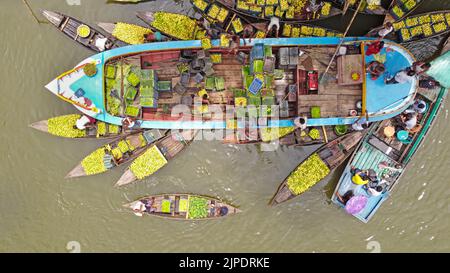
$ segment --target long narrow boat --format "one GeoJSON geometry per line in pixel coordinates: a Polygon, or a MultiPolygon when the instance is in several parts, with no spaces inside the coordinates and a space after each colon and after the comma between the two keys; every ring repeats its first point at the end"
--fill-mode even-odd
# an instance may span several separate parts
{"type": "Polygon", "coordinates": [[[277,144],[285,146],[309,146],[328,143],[354,130],[349,125],[340,125],[338,126],[330,126],[310,127],[303,130],[299,128],[291,127],[266,129],[262,128],[259,130],[254,130],[250,128],[230,132],[226,136],[223,142],[229,144],[277,144]]]}
{"type": "MultiPolygon", "coordinates": [[[[240,14],[254,20],[270,20],[271,17],[276,16],[280,18],[284,21],[309,22],[321,20],[341,14],[343,11],[333,6],[332,2],[328,1],[323,1],[324,5],[319,8],[318,12],[313,13],[309,13],[305,10],[310,1],[267,0],[216,0],[215,2],[220,3],[240,14]]],[[[190,0],[193,5],[197,7],[206,5],[208,1],[204,0],[190,0]]],[[[220,10],[215,9],[210,13],[214,14],[216,13],[220,14],[220,10]]]]}
{"type": "MultiPolygon", "coordinates": [[[[434,38],[434,37],[446,35],[450,32],[450,11],[436,11],[432,12],[410,16],[392,23],[395,30],[385,38],[400,43],[412,43],[420,40],[434,38]]],[[[379,27],[370,31],[367,35],[370,36],[376,36],[378,32],[383,27],[379,27]]]]}
{"type": "Polygon", "coordinates": [[[85,130],[80,130],[76,128],[75,129],[76,121],[82,116],[78,114],[70,114],[72,115],[67,115],[55,117],[30,124],[31,128],[53,135],[68,138],[91,138],[104,139],[115,138],[121,135],[129,134],[129,131],[123,131],[123,127],[99,121],[95,122],[94,126],[86,128],[85,130]]]}
{"type": "Polygon", "coordinates": [[[386,137],[383,130],[387,127],[395,125],[395,119],[386,120],[373,125],[367,135],[353,155],[343,173],[336,188],[331,201],[341,207],[346,207],[337,195],[344,196],[348,195],[359,196],[365,196],[368,201],[364,208],[353,216],[365,223],[371,219],[379,208],[388,198],[404,173],[412,158],[420,147],[431,128],[447,93],[447,89],[443,88],[433,93],[425,90],[420,90],[416,98],[427,102],[427,111],[419,116],[419,122],[422,126],[420,131],[410,135],[406,141],[401,141],[396,137],[386,137]],[[375,171],[380,182],[379,186],[383,185],[384,189],[380,195],[376,196],[369,194],[363,186],[357,185],[352,182],[352,175],[351,171],[352,167],[362,170],[371,170],[375,171]]]}
{"type": "MultiPolygon", "coordinates": [[[[363,0],[365,3],[362,4],[362,6],[358,12],[358,13],[368,15],[386,15],[388,11],[383,5],[369,6],[366,0],[363,0]]],[[[348,2],[348,0],[332,0],[332,1],[339,9],[344,10],[345,1],[346,2],[348,2]]],[[[350,3],[348,10],[354,12],[358,6],[359,5],[359,1],[355,0],[350,3]]]]}
{"type": "MultiPolygon", "coordinates": [[[[335,58],[326,75],[326,68],[342,39],[327,37],[323,38],[300,38],[254,39],[239,48],[237,55],[231,54],[226,40],[213,40],[210,50],[202,50],[202,41],[178,41],[137,45],[115,49],[92,56],[83,61],[75,68],[63,74],[48,84],[46,88],[84,113],[104,122],[120,125],[125,117],[134,117],[141,122],[141,128],[171,129],[232,129],[244,126],[237,117],[249,114],[252,107],[258,117],[257,127],[292,127],[296,117],[308,117],[307,127],[352,124],[366,112],[372,121],[384,120],[397,115],[407,108],[414,96],[417,84],[416,79],[404,84],[386,85],[382,76],[374,81],[365,72],[366,64],[374,61],[377,56],[364,54],[367,46],[373,39],[363,38],[344,38],[341,51],[346,53],[335,58]],[[83,89],[84,95],[93,104],[85,105],[71,99],[79,89],[83,89]],[[84,72],[84,66],[96,63],[97,73],[89,77],[84,72]],[[209,105],[200,105],[205,94],[209,101],[209,105]],[[235,111],[225,111],[233,106],[235,111]]],[[[393,74],[412,65],[416,59],[400,45],[387,41],[381,53],[385,58],[386,73],[393,74]]]]}
{"type": "Polygon", "coordinates": [[[100,22],[97,25],[106,32],[122,42],[129,44],[141,44],[145,43],[145,39],[144,35],[153,33],[153,30],[138,25],[121,22],[111,23],[100,22]]]}
{"type": "Polygon", "coordinates": [[[111,49],[120,47],[126,45],[121,42],[113,38],[105,36],[101,32],[90,26],[72,17],[56,12],[45,10],[43,10],[42,13],[46,19],[63,33],[70,38],[75,41],[87,48],[97,52],[103,51],[102,47],[97,47],[96,42],[107,38],[105,45],[106,45],[105,49],[111,49]]]}
{"type": "MultiPolygon", "coordinates": [[[[201,1],[194,1],[193,6],[202,16],[202,17],[214,22],[214,26],[219,27],[223,32],[232,33],[240,35],[247,25],[252,25],[253,27],[254,38],[265,38],[266,32],[269,22],[253,22],[223,3],[219,1],[215,1],[209,3],[201,1]],[[213,10],[220,10],[220,12],[216,14],[213,10]]],[[[280,24],[280,36],[289,37],[340,37],[344,35],[337,31],[317,26],[302,23],[287,21],[282,21],[280,24]]],[[[138,16],[146,22],[151,23],[152,13],[140,13],[138,16]]]]}
{"type": "Polygon", "coordinates": [[[197,220],[218,219],[241,212],[237,207],[228,204],[218,199],[206,196],[187,194],[162,194],[160,195],[153,195],[145,197],[131,203],[125,204],[124,207],[131,209],[138,216],[149,215],[164,218],[179,220],[197,220]]]}
{"type": "Polygon", "coordinates": [[[172,132],[154,144],[144,153],[134,160],[130,166],[115,185],[116,186],[123,186],[131,183],[135,181],[144,179],[152,175],[166,165],[186,148],[188,146],[193,142],[197,131],[191,130],[185,130],[181,132],[172,132]]]}
{"type": "Polygon", "coordinates": [[[107,171],[115,167],[121,166],[133,160],[142,154],[152,146],[156,142],[166,135],[167,131],[154,129],[156,130],[148,130],[141,132],[137,132],[118,138],[99,148],[87,156],[71,171],[67,174],[66,178],[72,178],[99,174],[107,171]]]}
{"type": "Polygon", "coordinates": [[[293,171],[290,174],[279,187],[276,193],[269,204],[273,206],[287,201],[303,193],[313,186],[321,181],[331,173],[335,169],[341,165],[353,152],[362,138],[364,137],[365,131],[356,131],[343,136],[323,146],[315,153],[310,156],[304,161],[293,171]]]}

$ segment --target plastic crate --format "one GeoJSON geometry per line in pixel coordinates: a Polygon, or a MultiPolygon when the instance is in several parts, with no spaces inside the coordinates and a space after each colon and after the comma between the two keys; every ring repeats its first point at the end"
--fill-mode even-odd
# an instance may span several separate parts
{"type": "Polygon", "coordinates": [[[320,118],[321,116],[321,110],[319,106],[312,106],[311,109],[311,117],[314,118],[320,118]]]}
{"type": "Polygon", "coordinates": [[[205,81],[205,89],[208,90],[214,90],[215,86],[215,78],[213,77],[207,77],[205,81]]]}
{"type": "Polygon", "coordinates": [[[157,84],[157,90],[161,92],[166,91],[171,91],[172,86],[171,85],[171,81],[158,81],[157,84]]]}
{"type": "Polygon", "coordinates": [[[215,88],[218,92],[219,91],[225,90],[225,81],[223,77],[215,77],[215,88]]]}
{"type": "Polygon", "coordinates": [[[263,81],[258,78],[254,78],[250,85],[248,89],[252,94],[257,94],[261,89],[263,86],[263,81]]]}
{"type": "Polygon", "coordinates": [[[264,44],[258,43],[259,44],[255,44],[252,49],[250,54],[250,58],[253,60],[260,59],[261,61],[264,57],[264,44]]]}
{"type": "Polygon", "coordinates": [[[272,46],[264,46],[264,57],[272,57],[273,55],[272,50],[272,46]]]}

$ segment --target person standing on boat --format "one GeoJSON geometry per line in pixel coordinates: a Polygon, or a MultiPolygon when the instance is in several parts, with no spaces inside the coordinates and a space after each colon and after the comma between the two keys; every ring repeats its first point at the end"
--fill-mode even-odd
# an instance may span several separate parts
{"type": "Polygon", "coordinates": [[[409,82],[411,82],[416,74],[416,72],[412,70],[406,69],[407,70],[402,70],[396,73],[394,77],[389,78],[385,80],[385,84],[395,84],[399,83],[401,84],[409,82]]]}
{"type": "Polygon", "coordinates": [[[95,127],[94,126],[94,125],[96,121],[97,120],[89,116],[85,115],[81,116],[76,122],[75,126],[73,127],[79,130],[84,130],[87,128],[95,127]]]}
{"type": "Polygon", "coordinates": [[[130,117],[125,117],[122,121],[122,126],[126,129],[132,130],[140,127],[140,124],[134,119],[130,117]]]}
{"type": "Polygon", "coordinates": [[[369,56],[371,55],[380,53],[384,46],[384,41],[380,41],[378,40],[376,41],[369,44],[368,43],[368,47],[366,51],[366,55],[369,56]]]}
{"type": "Polygon", "coordinates": [[[276,28],[275,33],[275,37],[278,38],[280,26],[280,21],[278,17],[273,16],[273,17],[270,18],[270,22],[265,36],[268,37],[271,32],[275,28],[276,28]]]}
{"type": "Polygon", "coordinates": [[[100,50],[98,51],[102,52],[106,50],[108,50],[112,47],[111,40],[110,42],[108,38],[97,38],[95,41],[95,46],[100,50]]]}
{"type": "Polygon", "coordinates": [[[421,114],[425,113],[427,109],[427,105],[425,101],[418,99],[406,110],[405,109],[405,113],[416,113],[421,114]]]}
{"type": "Polygon", "coordinates": [[[394,28],[391,22],[387,22],[382,29],[377,32],[379,39],[383,39],[388,35],[394,31],[394,28]]]}
{"type": "Polygon", "coordinates": [[[352,129],[356,131],[362,131],[368,128],[369,126],[369,121],[368,123],[365,119],[361,119],[361,118],[356,121],[356,122],[352,124],[352,129]]]}
{"type": "Polygon", "coordinates": [[[411,130],[416,127],[417,123],[417,113],[409,113],[405,115],[402,115],[401,117],[401,121],[402,121],[404,126],[406,130],[411,130]]]}

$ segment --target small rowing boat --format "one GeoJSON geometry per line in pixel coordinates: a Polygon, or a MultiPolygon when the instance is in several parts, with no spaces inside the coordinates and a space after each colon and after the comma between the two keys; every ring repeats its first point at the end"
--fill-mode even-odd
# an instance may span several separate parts
{"type": "Polygon", "coordinates": [[[364,135],[366,131],[356,131],[338,138],[322,147],[316,152],[310,156],[297,167],[283,182],[279,187],[276,193],[269,204],[273,206],[287,201],[305,192],[310,188],[321,181],[344,162],[353,152],[364,135]]]}
{"type": "Polygon", "coordinates": [[[178,132],[172,132],[154,144],[141,155],[135,159],[116,184],[114,186],[123,186],[131,183],[137,180],[141,180],[146,178],[157,172],[159,170],[166,165],[186,148],[186,147],[192,143],[197,132],[192,130],[186,130],[180,133],[178,132]]]}
{"type": "Polygon", "coordinates": [[[148,215],[178,220],[195,220],[218,219],[241,212],[237,207],[228,204],[218,199],[206,196],[187,194],[163,194],[159,195],[153,195],[145,197],[133,202],[124,205],[124,207],[131,209],[138,216],[148,215]]]}
{"type": "Polygon", "coordinates": [[[376,212],[392,193],[393,189],[399,182],[407,167],[416,153],[420,148],[423,142],[430,130],[438,114],[447,93],[447,89],[443,88],[432,91],[421,89],[415,98],[426,103],[426,111],[418,116],[417,120],[420,125],[420,130],[414,133],[401,130],[394,134],[390,133],[388,128],[395,128],[399,123],[397,118],[383,121],[372,125],[367,135],[353,154],[340,179],[331,200],[340,207],[344,208],[356,218],[365,223],[372,219],[376,212]],[[351,171],[355,168],[362,171],[372,170],[376,175],[376,182],[370,182],[366,185],[357,185],[352,182],[354,172],[351,171]],[[347,210],[347,202],[353,197],[361,197],[367,200],[365,206],[361,206],[359,210],[351,212],[347,210]],[[379,186],[374,195],[374,190],[379,186]]]}
{"type": "MultiPolygon", "coordinates": [[[[205,18],[212,22],[213,27],[217,27],[226,32],[241,35],[247,25],[253,26],[253,34],[252,38],[261,38],[272,37],[270,36],[266,36],[266,33],[269,22],[253,22],[220,1],[210,2],[203,6],[203,2],[193,1],[194,8],[205,18]],[[213,11],[219,9],[218,13],[213,11]]],[[[340,32],[318,26],[315,26],[302,23],[287,21],[282,21],[280,24],[280,31],[279,35],[285,37],[339,37],[344,36],[340,32]]],[[[140,18],[144,18],[142,14],[141,14],[140,18]]]]}
{"type": "Polygon", "coordinates": [[[110,124],[100,121],[96,120],[96,122],[84,130],[80,130],[76,128],[76,121],[82,116],[79,114],[70,114],[72,115],[67,115],[55,117],[49,119],[36,122],[30,125],[30,127],[43,132],[51,134],[56,136],[68,138],[90,138],[105,139],[114,138],[119,136],[123,134],[128,134],[131,132],[124,132],[121,126],[110,124]]]}
{"type": "MultiPolygon", "coordinates": [[[[392,23],[395,30],[385,38],[402,44],[415,42],[420,40],[434,38],[434,37],[446,35],[450,32],[450,11],[436,11],[432,12],[410,16],[392,23]]],[[[378,31],[384,27],[382,26],[369,31],[368,36],[377,36],[378,31]]]]}
{"type": "MultiPolygon", "coordinates": [[[[312,5],[311,1],[299,1],[277,0],[218,0],[214,3],[219,3],[226,6],[236,12],[253,20],[270,20],[271,17],[277,17],[284,21],[308,22],[321,20],[341,14],[343,11],[333,6],[332,2],[323,0],[321,5],[312,5]]],[[[211,14],[214,18],[214,15],[220,16],[225,12],[216,5],[212,5],[206,12],[211,14]]],[[[190,0],[195,7],[202,7],[207,6],[208,1],[202,0],[190,0]]]]}
{"type": "Polygon", "coordinates": [[[137,132],[118,138],[99,148],[87,156],[71,171],[67,174],[66,178],[72,178],[99,174],[107,171],[115,167],[121,166],[131,161],[139,156],[149,149],[153,144],[163,137],[168,132],[164,130],[147,130],[142,132],[137,132]]]}
{"type": "Polygon", "coordinates": [[[111,49],[120,47],[126,45],[113,38],[105,36],[100,32],[94,28],[72,17],[56,12],[45,10],[42,13],[46,19],[63,33],[70,38],[75,41],[87,48],[92,50],[96,52],[100,52],[111,49]]]}

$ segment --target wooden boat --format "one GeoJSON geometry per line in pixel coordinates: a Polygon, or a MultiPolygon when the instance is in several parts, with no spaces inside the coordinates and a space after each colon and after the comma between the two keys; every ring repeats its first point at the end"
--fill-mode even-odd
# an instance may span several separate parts
{"type": "MultiPolygon", "coordinates": [[[[269,38],[273,36],[266,36],[266,32],[269,22],[253,22],[220,1],[209,2],[195,1],[193,3],[195,10],[199,12],[202,16],[202,17],[214,22],[214,26],[219,28],[223,31],[229,33],[240,35],[245,27],[252,24],[254,36],[251,38],[269,38]],[[221,18],[214,17],[209,11],[214,8],[217,8],[223,11],[221,18]]],[[[302,23],[287,21],[280,22],[280,31],[279,36],[288,37],[340,37],[344,35],[337,31],[317,26],[302,23]]],[[[146,15],[142,14],[138,17],[144,19],[146,15]]],[[[147,18],[146,22],[150,22],[147,18]]]]}
{"type": "Polygon", "coordinates": [[[366,196],[368,200],[367,204],[362,211],[354,215],[358,219],[365,223],[372,219],[375,213],[392,193],[393,189],[399,182],[411,160],[419,149],[432,126],[438,114],[447,92],[446,88],[432,91],[421,89],[417,95],[416,99],[421,99],[427,103],[427,110],[424,114],[420,114],[418,121],[422,126],[421,130],[414,134],[410,134],[407,140],[401,141],[395,136],[388,138],[384,133],[384,129],[388,126],[393,126],[397,123],[396,118],[379,122],[373,125],[370,129],[367,135],[353,154],[340,179],[332,197],[332,202],[336,204],[340,207],[346,207],[337,196],[337,192],[341,197],[351,192],[355,196],[366,196]],[[351,171],[352,167],[365,171],[370,169],[376,172],[380,185],[384,187],[381,195],[376,196],[370,195],[363,186],[358,186],[352,182],[352,175],[351,171]]]}
{"type": "MultiPolygon", "coordinates": [[[[415,42],[420,40],[433,38],[439,36],[447,35],[450,31],[450,11],[436,11],[432,12],[410,16],[392,23],[395,30],[385,38],[402,44],[415,42]]],[[[384,27],[382,26],[369,31],[368,36],[372,37],[377,36],[378,31],[384,27]]]]}
{"type": "Polygon", "coordinates": [[[121,135],[125,135],[131,133],[130,131],[123,131],[123,128],[120,126],[104,123],[106,122],[96,121],[91,128],[90,126],[84,130],[73,129],[76,124],[76,121],[82,116],[78,114],[72,115],[67,115],[55,117],[30,124],[30,127],[43,132],[51,134],[57,136],[69,138],[91,138],[104,139],[115,138],[121,135]]]}
{"type": "MultiPolygon", "coordinates": [[[[367,1],[365,0],[364,0],[365,2],[358,12],[358,13],[368,15],[386,15],[388,11],[383,5],[383,4],[379,6],[376,6],[376,8],[372,9],[367,5],[367,1]]],[[[344,6],[346,1],[348,0],[334,0],[332,1],[339,9],[344,10],[344,6]]],[[[354,5],[349,5],[348,10],[354,12],[358,6],[359,5],[359,1],[355,1],[354,5]]]]}
{"type": "Polygon", "coordinates": [[[450,35],[444,43],[442,47],[441,54],[442,55],[449,51],[450,51],[450,35]]]}
{"type": "Polygon", "coordinates": [[[130,209],[138,216],[148,215],[178,220],[197,220],[218,219],[241,212],[237,207],[228,204],[218,199],[206,196],[187,194],[163,194],[159,195],[153,195],[145,197],[123,206],[130,209]]]}
{"type": "Polygon", "coordinates": [[[318,151],[299,164],[297,168],[287,177],[279,187],[276,193],[269,204],[273,206],[287,201],[301,194],[325,178],[332,171],[341,165],[352,153],[364,135],[366,131],[356,131],[336,139],[320,148],[318,151]]]}
{"type": "Polygon", "coordinates": [[[279,129],[279,132],[272,133],[269,129],[252,130],[251,128],[247,128],[228,133],[223,142],[227,144],[261,144],[265,143],[268,144],[272,143],[287,146],[309,146],[328,143],[347,133],[350,133],[354,130],[350,127],[352,126],[342,125],[339,127],[346,127],[345,132],[337,132],[336,126],[332,126],[310,127],[303,130],[299,128],[291,127],[285,128],[274,128],[275,130],[279,129]],[[318,136],[314,136],[315,133],[318,136]]]}
{"type": "Polygon", "coordinates": [[[101,22],[96,24],[107,33],[111,35],[115,38],[127,44],[141,44],[145,43],[144,34],[148,34],[152,33],[152,30],[143,27],[138,25],[120,22],[113,23],[101,22]]]}
{"type": "Polygon", "coordinates": [[[46,19],[63,33],[70,38],[75,41],[87,48],[92,50],[96,52],[100,52],[102,50],[96,46],[96,41],[100,39],[107,39],[105,45],[105,49],[111,49],[120,47],[126,45],[113,38],[105,36],[100,32],[94,28],[72,17],[56,12],[45,10],[43,10],[42,13],[46,19]],[[81,37],[78,33],[78,28],[81,26],[87,26],[89,30],[87,31],[89,32],[87,37],[81,37]]]}
{"type": "MultiPolygon", "coordinates": [[[[108,123],[120,125],[125,116],[133,117],[141,122],[141,128],[172,129],[229,129],[242,128],[243,123],[237,120],[242,114],[249,115],[252,107],[258,118],[257,127],[292,127],[296,117],[308,117],[307,127],[353,124],[366,111],[372,121],[387,119],[402,112],[414,97],[417,81],[403,84],[386,85],[382,77],[375,80],[365,74],[365,66],[376,58],[363,53],[371,41],[366,38],[344,38],[342,47],[347,53],[336,57],[325,75],[326,68],[341,41],[335,37],[310,38],[253,39],[239,48],[237,55],[233,55],[228,47],[221,46],[221,40],[213,40],[210,50],[203,50],[201,41],[174,41],[162,43],[151,43],[120,48],[92,56],[82,62],[75,68],[61,75],[46,86],[48,90],[86,114],[108,123]],[[88,107],[70,99],[78,89],[84,90],[84,97],[93,102],[88,107]],[[97,74],[89,78],[83,71],[83,66],[96,61],[98,69],[97,74]],[[234,107],[234,117],[223,115],[227,108],[234,107]],[[209,105],[203,106],[201,100],[206,91],[209,105]],[[174,109],[183,111],[172,115],[174,109]],[[361,109],[355,108],[358,103],[362,105],[361,109]]],[[[381,53],[386,55],[386,72],[392,74],[412,65],[414,59],[409,52],[396,44],[388,41],[381,53]]]]}
{"type": "MultiPolygon", "coordinates": [[[[342,10],[334,7],[330,1],[322,1],[326,4],[320,8],[318,12],[314,13],[308,13],[306,10],[306,3],[299,13],[294,10],[294,5],[289,3],[288,1],[282,1],[274,0],[262,1],[254,0],[256,1],[236,0],[217,0],[216,2],[227,6],[236,12],[253,20],[270,20],[270,17],[277,16],[283,21],[309,22],[321,20],[342,14],[342,10]],[[281,11],[281,2],[283,2],[283,11],[281,11]]],[[[207,1],[203,0],[190,0],[195,7],[204,6],[207,1]]]]}
{"type": "Polygon", "coordinates": [[[157,142],[143,154],[137,158],[125,172],[115,185],[116,186],[123,186],[131,183],[137,180],[141,180],[152,175],[166,165],[169,161],[173,159],[192,143],[197,132],[192,130],[186,130],[180,133],[178,132],[172,132],[157,142]]]}
{"type": "Polygon", "coordinates": [[[87,156],[71,171],[67,174],[66,178],[72,178],[99,174],[107,171],[115,167],[121,166],[131,161],[139,156],[152,146],[156,142],[165,136],[167,132],[166,130],[158,130],[149,130],[141,132],[137,132],[118,138],[99,148],[87,156]]]}

